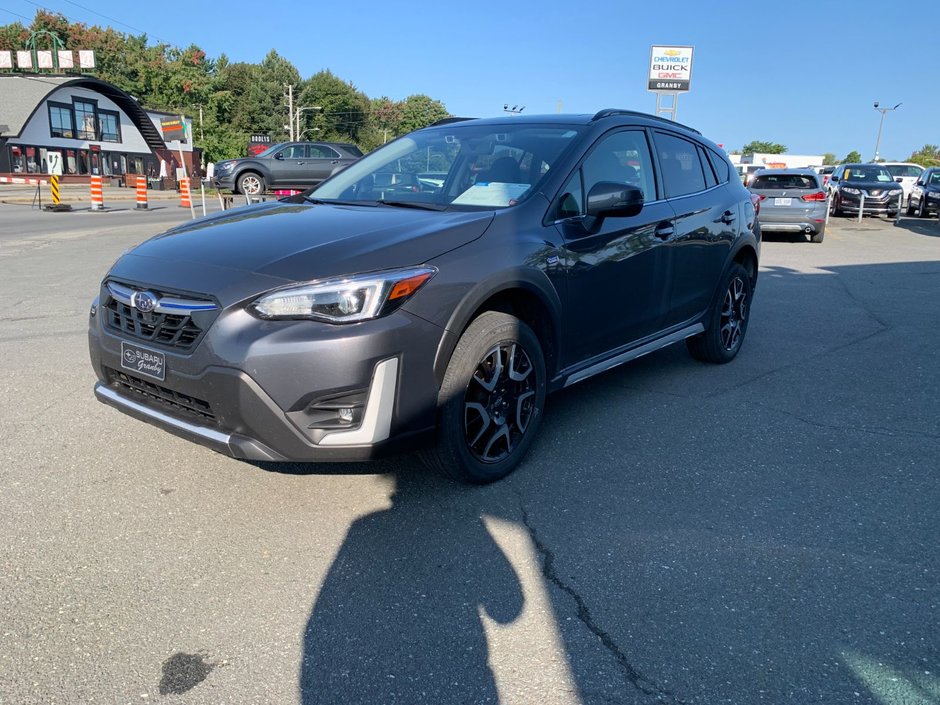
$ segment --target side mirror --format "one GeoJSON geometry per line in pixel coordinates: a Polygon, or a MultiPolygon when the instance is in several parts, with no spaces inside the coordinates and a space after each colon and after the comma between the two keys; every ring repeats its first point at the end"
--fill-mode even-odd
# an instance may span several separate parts
{"type": "Polygon", "coordinates": [[[643,192],[638,187],[614,182],[602,181],[595,184],[588,193],[586,205],[586,215],[597,218],[614,217],[630,217],[639,214],[644,204],[643,192]]]}
{"type": "Polygon", "coordinates": [[[837,176],[831,176],[830,179],[830,181],[834,182],[838,182],[839,181],[839,177],[837,176]]]}
{"type": "Polygon", "coordinates": [[[274,155],[274,158],[277,160],[284,160],[284,158],[285,158],[283,153],[278,153],[274,155]]]}

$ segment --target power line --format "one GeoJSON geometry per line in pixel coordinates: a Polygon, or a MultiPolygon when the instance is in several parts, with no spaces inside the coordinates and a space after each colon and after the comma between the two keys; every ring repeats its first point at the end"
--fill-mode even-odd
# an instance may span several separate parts
{"type": "MultiPolygon", "coordinates": [[[[70,0],[64,0],[70,4],[92,13],[100,16],[110,21],[129,28],[141,34],[147,34],[149,33],[115,19],[96,11],[83,6],[70,0]]],[[[81,21],[66,13],[43,5],[32,0],[26,0],[24,1],[42,10],[55,14],[61,14],[74,23],[83,24],[81,21]]],[[[179,48],[179,46],[173,42],[168,41],[154,34],[150,34],[155,39],[164,44],[179,48]]]]}
{"type": "Polygon", "coordinates": [[[33,20],[32,19],[16,12],[9,10],[5,8],[0,8],[0,10],[1,10],[17,17],[24,19],[31,22],[33,20]]]}

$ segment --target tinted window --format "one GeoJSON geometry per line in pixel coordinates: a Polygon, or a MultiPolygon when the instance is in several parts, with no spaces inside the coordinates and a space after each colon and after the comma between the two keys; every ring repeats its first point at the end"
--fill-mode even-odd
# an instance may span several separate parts
{"type": "Polygon", "coordinates": [[[323,145],[307,145],[309,158],[336,159],[340,158],[340,154],[331,148],[323,145]]]}
{"type": "Polygon", "coordinates": [[[702,165],[707,188],[711,188],[718,185],[718,183],[711,166],[705,153],[703,148],[698,147],[700,161],[702,165]]]}
{"type": "Polygon", "coordinates": [[[931,185],[940,185],[940,171],[935,171],[930,174],[928,183],[931,185]]]}
{"type": "Polygon", "coordinates": [[[59,105],[49,103],[51,137],[73,138],[73,121],[71,107],[59,105]]]}
{"type": "Polygon", "coordinates": [[[719,154],[709,149],[711,159],[720,183],[724,183],[730,181],[731,168],[726,158],[719,154]]]}
{"type": "Polygon", "coordinates": [[[292,145],[281,150],[278,154],[278,156],[284,159],[301,159],[305,158],[305,147],[302,145],[292,145]]]}
{"type": "Polygon", "coordinates": [[[892,182],[893,180],[890,174],[885,168],[872,165],[866,165],[862,166],[845,168],[844,178],[846,181],[867,182],[892,182]]]}
{"type": "Polygon", "coordinates": [[[583,193],[581,181],[582,172],[579,168],[569,180],[562,192],[558,205],[557,215],[557,219],[563,219],[584,214],[583,203],[583,193]]]}
{"type": "Polygon", "coordinates": [[[644,200],[655,200],[655,191],[649,146],[644,132],[632,130],[621,132],[602,138],[582,165],[585,193],[588,193],[595,184],[602,181],[609,181],[636,186],[643,192],[644,200]]]}
{"type": "Polygon", "coordinates": [[[818,182],[816,176],[793,174],[768,174],[766,175],[759,175],[755,177],[751,184],[751,188],[756,189],[818,189],[818,182]]]}
{"type": "Polygon", "coordinates": [[[661,133],[656,133],[656,142],[665,189],[665,194],[667,198],[677,197],[698,192],[705,190],[706,186],[702,165],[695,144],[687,140],[674,136],[661,133]]]}
{"type": "Polygon", "coordinates": [[[95,111],[95,105],[89,102],[74,100],[74,111],[78,134],[78,139],[91,140],[97,140],[96,130],[95,111]]]}

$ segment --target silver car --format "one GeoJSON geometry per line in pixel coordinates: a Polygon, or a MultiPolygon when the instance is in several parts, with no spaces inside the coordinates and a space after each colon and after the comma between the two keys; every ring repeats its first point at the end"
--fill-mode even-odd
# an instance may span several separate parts
{"type": "Polygon", "coordinates": [[[760,198],[759,220],[763,232],[783,232],[804,233],[814,244],[823,242],[826,222],[827,196],[821,185],[821,177],[813,169],[775,169],[757,171],[749,186],[749,190],[760,198]]]}

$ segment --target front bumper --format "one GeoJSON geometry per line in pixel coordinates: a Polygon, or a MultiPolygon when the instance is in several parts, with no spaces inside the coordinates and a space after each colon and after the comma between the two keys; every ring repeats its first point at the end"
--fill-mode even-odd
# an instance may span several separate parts
{"type": "MultiPolygon", "coordinates": [[[[894,215],[901,209],[901,190],[896,190],[891,195],[884,197],[865,197],[863,214],[878,215],[890,214],[894,215]]],[[[840,204],[841,208],[844,212],[858,214],[861,204],[861,196],[842,193],[840,196],[840,204]]]]}
{"type": "Polygon", "coordinates": [[[444,330],[402,311],[374,321],[344,327],[305,321],[259,321],[242,309],[224,311],[190,353],[135,339],[112,329],[106,322],[106,311],[98,305],[99,314],[90,318],[89,345],[91,360],[98,377],[94,392],[99,400],[135,418],[232,457],[260,461],[363,461],[412,448],[435,427],[438,386],[433,375],[433,356],[444,330]],[[160,380],[121,366],[121,341],[165,354],[165,379],[160,380]],[[345,422],[338,417],[340,407],[353,410],[353,422],[345,422]]]}
{"type": "Polygon", "coordinates": [[[235,183],[234,172],[221,175],[213,176],[212,183],[215,188],[220,189],[235,190],[235,183]]]}

